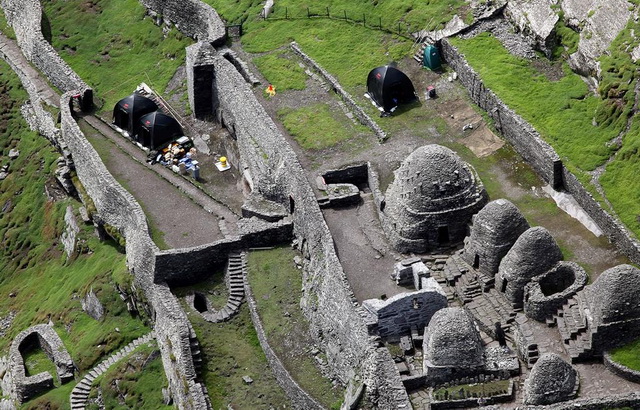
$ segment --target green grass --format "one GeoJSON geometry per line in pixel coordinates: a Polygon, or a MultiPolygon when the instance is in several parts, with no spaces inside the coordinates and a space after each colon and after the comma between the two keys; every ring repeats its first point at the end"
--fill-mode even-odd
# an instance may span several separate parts
{"type": "Polygon", "coordinates": [[[335,145],[350,138],[352,134],[349,128],[353,128],[352,124],[342,123],[336,119],[336,116],[325,103],[295,109],[282,109],[278,111],[278,117],[292,137],[294,137],[300,146],[308,150],[317,150],[327,148],[335,145]]]}
{"type": "Polygon", "coordinates": [[[626,345],[613,350],[611,353],[611,356],[614,361],[623,365],[631,369],[636,371],[640,371],[640,339],[637,340],[626,345]]]}
{"type": "Polygon", "coordinates": [[[97,96],[104,100],[104,108],[110,111],[117,101],[131,93],[139,83],[145,82],[162,93],[178,67],[184,63],[185,49],[192,41],[173,28],[165,37],[161,28],[157,26],[148,18],[144,19],[145,9],[137,0],[97,0],[90,2],[79,0],[54,0],[43,3],[44,10],[49,21],[52,43],[61,56],[90,86],[94,87],[97,96]]]}
{"type": "Polygon", "coordinates": [[[307,77],[303,68],[299,66],[297,59],[293,58],[293,53],[289,51],[284,53],[270,54],[255,58],[253,61],[262,74],[270,84],[275,86],[277,92],[282,92],[288,90],[305,90],[307,77]]]}
{"type": "Polygon", "coordinates": [[[626,123],[626,117],[618,117],[613,121],[595,126],[592,123],[594,115],[602,103],[601,99],[590,94],[588,88],[578,75],[571,73],[568,67],[564,66],[565,75],[559,81],[551,81],[544,75],[536,71],[528,60],[512,56],[496,38],[486,32],[468,40],[454,39],[452,41],[466,57],[469,62],[480,75],[487,87],[493,90],[502,100],[536,128],[547,142],[551,144],[570,167],[590,171],[603,164],[614,150],[604,145],[621,131],[626,123]]]}
{"type": "Polygon", "coordinates": [[[114,287],[114,282],[128,290],[132,280],[125,264],[125,257],[112,242],[101,243],[95,236],[92,226],[85,225],[78,219],[81,229],[78,237],[91,252],[78,255],[68,260],[62,251],[59,239],[64,229],[64,214],[68,205],[76,209],[81,205],[73,199],[64,199],[56,202],[48,201],[44,191],[45,184],[52,181],[57,159],[60,154],[54,150],[46,139],[29,131],[19,112],[20,105],[28,96],[9,67],[3,61],[0,65],[0,145],[2,166],[10,161],[5,157],[10,148],[17,148],[21,155],[10,163],[11,174],[0,184],[0,205],[4,210],[0,215],[0,241],[3,245],[0,249],[0,294],[13,296],[0,299],[0,316],[4,317],[11,312],[17,312],[11,325],[0,338],[0,349],[6,351],[14,337],[21,331],[33,325],[51,321],[81,373],[90,368],[105,355],[148,331],[146,326],[140,319],[130,316],[114,287]],[[92,288],[105,308],[105,317],[100,321],[94,320],[82,310],[80,300],[92,288]]]}
{"type": "Polygon", "coordinates": [[[54,379],[54,383],[57,383],[57,378],[56,367],[54,363],[41,348],[35,348],[23,353],[26,372],[26,376],[33,376],[43,372],[48,372],[54,379]]]}
{"type": "MultiPolygon", "coordinates": [[[[208,323],[197,314],[189,313],[190,320],[196,333],[202,353],[203,363],[202,378],[206,386],[214,409],[221,409],[230,406],[236,409],[261,409],[290,407],[290,403],[284,392],[277,383],[262,351],[250,318],[248,307],[243,303],[237,315],[227,322],[216,324],[208,323]],[[248,376],[253,379],[253,383],[248,385],[243,382],[242,376],[248,376]]],[[[183,302],[183,308],[187,309],[183,302]]]]}
{"type": "Polygon", "coordinates": [[[242,38],[243,47],[247,52],[256,53],[268,52],[287,45],[294,40],[301,46],[302,50],[314,59],[326,70],[336,77],[342,85],[351,91],[353,87],[363,84],[366,80],[369,71],[373,68],[404,57],[409,53],[412,43],[404,39],[381,32],[342,22],[330,20],[306,20],[280,21],[276,24],[266,22],[256,23],[242,38]]]}
{"type": "Polygon", "coordinates": [[[498,394],[503,391],[508,391],[510,380],[500,380],[498,381],[483,383],[462,385],[458,385],[449,387],[443,387],[436,389],[434,389],[433,396],[439,397],[443,400],[445,395],[457,400],[459,391],[463,388],[467,395],[474,393],[478,395],[478,396],[487,397],[498,394]]]}
{"type": "Polygon", "coordinates": [[[348,19],[361,22],[366,20],[367,26],[381,26],[385,29],[397,32],[399,22],[402,31],[408,33],[424,29],[432,30],[442,28],[452,18],[454,14],[458,14],[466,20],[473,17],[469,14],[470,10],[465,1],[459,0],[420,1],[416,0],[355,0],[351,1],[339,0],[327,0],[311,2],[302,2],[294,0],[281,0],[276,3],[270,18],[283,18],[287,15],[291,18],[307,18],[308,13],[312,15],[327,16],[327,10],[333,18],[344,19],[345,13],[348,19]]]}
{"type": "MultiPolygon", "coordinates": [[[[160,354],[156,347],[145,345],[126,356],[95,381],[90,397],[97,396],[98,388],[101,392],[105,407],[110,409],[121,408],[152,409],[170,409],[174,407],[164,405],[161,389],[168,386],[160,354]]],[[[98,405],[88,405],[86,409],[98,409],[98,405]]]]}
{"type": "Polygon", "coordinates": [[[328,408],[330,408],[343,399],[343,389],[333,388],[330,381],[324,378],[316,366],[314,358],[308,351],[309,344],[313,343],[308,334],[308,324],[300,308],[302,281],[301,271],[296,268],[292,258],[298,254],[289,247],[282,247],[271,250],[250,252],[249,257],[248,278],[269,343],[294,379],[307,392],[328,408]]]}
{"type": "Polygon", "coordinates": [[[203,0],[203,2],[212,6],[222,18],[230,24],[240,24],[246,21],[252,21],[258,18],[263,7],[264,1],[258,0],[237,0],[233,1],[223,0],[203,0]]]}

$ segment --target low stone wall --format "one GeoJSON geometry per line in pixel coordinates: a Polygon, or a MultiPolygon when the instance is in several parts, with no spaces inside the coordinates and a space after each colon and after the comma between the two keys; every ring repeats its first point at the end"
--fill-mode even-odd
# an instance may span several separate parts
{"type": "Polygon", "coordinates": [[[303,52],[298,44],[292,41],[291,47],[294,52],[301,57],[304,62],[309,65],[320,74],[323,79],[328,82],[334,91],[338,94],[360,122],[372,130],[377,135],[380,142],[386,140],[387,136],[385,132],[373,121],[355,101],[351,95],[343,89],[339,82],[316,62],[303,52]]]}
{"type": "Polygon", "coordinates": [[[640,372],[629,368],[621,364],[614,361],[611,356],[610,352],[605,352],[603,356],[603,361],[606,368],[613,373],[623,378],[636,383],[640,383],[640,372]]]}
{"type": "Polygon", "coordinates": [[[370,339],[362,315],[364,315],[351,290],[336,254],[332,238],[306,176],[293,151],[275,124],[258,101],[244,79],[231,63],[222,56],[214,56],[213,63],[215,72],[214,93],[218,103],[216,116],[237,139],[241,162],[240,168],[250,175],[254,195],[261,195],[269,200],[279,203],[291,212],[295,236],[304,256],[303,296],[301,306],[309,321],[316,343],[324,347],[331,372],[345,385],[358,374],[367,386],[366,393],[381,408],[409,408],[410,404],[398,372],[387,350],[378,348],[370,339]]]}
{"type": "Polygon", "coordinates": [[[73,362],[61,339],[52,327],[47,324],[39,324],[31,327],[19,333],[14,339],[9,350],[9,369],[12,375],[12,399],[22,403],[49,389],[54,387],[53,376],[46,371],[32,376],[26,376],[26,368],[22,353],[24,346],[35,342],[40,347],[56,366],[56,375],[62,384],[72,380],[75,367],[73,362]]]}
{"type": "Polygon", "coordinates": [[[14,30],[18,44],[26,58],[48,77],[52,84],[63,92],[74,91],[82,95],[82,110],[89,110],[93,105],[93,91],[66,63],[57,53],[49,43],[44,39],[41,28],[43,11],[39,0],[1,0],[0,4],[4,10],[8,22],[14,30]]]}
{"type": "Polygon", "coordinates": [[[572,409],[589,410],[615,409],[618,408],[628,408],[635,409],[640,407],[640,393],[636,392],[622,395],[611,395],[606,397],[582,399],[574,400],[551,405],[539,406],[524,406],[519,408],[530,410],[538,409],[551,410],[568,410],[572,409]]]}
{"type": "Polygon", "coordinates": [[[204,41],[212,43],[214,45],[223,45],[226,39],[225,24],[214,9],[204,2],[197,0],[139,0],[146,8],[151,10],[156,13],[156,17],[167,23],[173,23],[182,33],[199,41],[204,41]]]}
{"type": "Polygon", "coordinates": [[[505,104],[489,89],[485,86],[481,78],[466,61],[464,56],[446,39],[442,39],[441,44],[441,53],[445,61],[457,72],[459,80],[467,89],[472,100],[488,113],[489,117],[495,121],[495,127],[516,150],[536,171],[542,178],[556,188],[562,187],[562,164],[560,158],[550,145],[543,141],[538,132],[529,124],[505,104]]]}
{"type": "Polygon", "coordinates": [[[555,314],[567,301],[586,285],[588,278],[587,274],[580,266],[573,262],[567,262],[563,261],[546,273],[535,278],[525,286],[524,295],[524,311],[527,316],[541,322],[555,314]],[[542,284],[545,281],[562,281],[564,275],[569,275],[573,278],[573,282],[562,291],[546,296],[543,291],[542,284]]]}
{"type": "Polygon", "coordinates": [[[538,132],[528,123],[507,106],[489,89],[485,86],[480,77],[466,61],[464,56],[446,39],[442,39],[440,46],[443,57],[452,68],[456,71],[461,82],[467,89],[473,101],[486,111],[495,122],[495,127],[502,135],[535,170],[546,181],[556,189],[563,188],[574,197],[579,204],[597,224],[615,246],[635,263],[640,263],[640,243],[624,226],[620,221],[605,210],[571,172],[564,167],[559,157],[552,147],[542,140],[538,132]]]}
{"type": "Polygon", "coordinates": [[[324,409],[324,407],[303,390],[291,376],[275,353],[272,349],[269,343],[257,310],[257,305],[249,285],[245,283],[245,291],[252,321],[258,337],[261,347],[265,354],[270,367],[279,384],[283,389],[291,400],[294,408],[299,409],[324,409]]]}

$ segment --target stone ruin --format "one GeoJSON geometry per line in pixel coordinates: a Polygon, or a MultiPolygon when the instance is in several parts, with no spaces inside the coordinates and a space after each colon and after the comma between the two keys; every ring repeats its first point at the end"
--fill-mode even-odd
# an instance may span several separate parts
{"type": "Polygon", "coordinates": [[[29,328],[21,332],[14,338],[9,351],[8,373],[11,380],[10,385],[10,395],[17,403],[22,403],[54,387],[54,376],[47,372],[42,372],[35,375],[27,376],[24,356],[30,349],[41,348],[56,366],[56,376],[61,385],[74,379],[75,366],[61,339],[52,327],[47,324],[40,324],[29,328]]]}
{"type": "Polygon", "coordinates": [[[383,226],[391,244],[396,250],[403,253],[414,252],[422,252],[461,243],[468,232],[468,225],[473,215],[485,205],[488,199],[486,192],[474,169],[463,161],[451,150],[445,147],[433,144],[420,147],[410,154],[396,171],[394,180],[387,190],[385,200],[381,205],[381,213],[383,226]]]}

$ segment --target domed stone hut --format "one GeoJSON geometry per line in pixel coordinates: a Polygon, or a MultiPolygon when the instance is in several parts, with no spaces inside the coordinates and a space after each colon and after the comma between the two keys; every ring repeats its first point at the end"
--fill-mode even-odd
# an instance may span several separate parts
{"type": "Polygon", "coordinates": [[[622,264],[609,269],[602,273],[593,284],[585,289],[585,293],[592,319],[590,326],[593,336],[593,345],[595,349],[602,351],[616,346],[632,339],[640,333],[640,282],[640,269],[630,265],[622,264]]]}
{"type": "Polygon", "coordinates": [[[515,308],[522,307],[524,290],[526,284],[530,282],[532,278],[545,273],[562,260],[562,253],[552,235],[544,227],[533,227],[524,232],[518,239],[501,262],[496,279],[496,284],[515,308]]]}
{"type": "Polygon", "coordinates": [[[485,365],[484,350],[479,332],[473,320],[463,308],[457,307],[440,309],[433,315],[424,335],[424,372],[427,377],[428,383],[445,381],[450,379],[475,375],[482,371],[485,365]]]}
{"type": "Polygon", "coordinates": [[[470,237],[467,238],[462,258],[475,269],[492,277],[498,272],[500,262],[514,244],[520,235],[524,233],[530,226],[517,207],[507,199],[498,199],[487,204],[473,219],[473,224],[470,237]]]}
{"type": "Polygon", "coordinates": [[[424,252],[428,250],[461,242],[467,234],[469,221],[489,201],[485,189],[472,167],[460,159],[456,153],[445,147],[433,144],[421,147],[412,152],[395,172],[395,179],[387,190],[385,202],[381,207],[383,224],[393,247],[400,252],[424,252]]]}
{"type": "Polygon", "coordinates": [[[575,397],[577,393],[579,385],[579,380],[577,372],[573,367],[559,356],[552,353],[547,353],[542,355],[533,367],[529,376],[525,381],[524,390],[524,404],[531,405],[546,405],[558,402],[569,400],[575,397]]]}

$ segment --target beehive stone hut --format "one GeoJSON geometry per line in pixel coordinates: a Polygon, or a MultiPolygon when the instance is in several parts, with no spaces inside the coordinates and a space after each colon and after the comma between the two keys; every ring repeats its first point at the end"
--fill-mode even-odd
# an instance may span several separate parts
{"type": "Polygon", "coordinates": [[[585,291],[592,319],[590,325],[593,336],[593,345],[596,350],[603,351],[630,340],[640,334],[640,283],[640,270],[630,265],[618,265],[603,272],[592,285],[588,287],[585,291]]]}
{"type": "Polygon", "coordinates": [[[487,202],[488,198],[485,189],[472,167],[464,162],[450,149],[437,145],[428,145],[419,148],[409,155],[395,172],[395,179],[388,189],[382,213],[383,224],[393,247],[400,252],[421,252],[461,242],[467,234],[470,220],[487,202]]]}
{"type": "Polygon", "coordinates": [[[462,307],[452,307],[439,310],[433,316],[424,334],[424,360],[423,367],[429,383],[439,383],[456,378],[476,375],[484,369],[485,362],[484,355],[484,350],[480,336],[475,324],[470,316],[462,307]]]}
{"type": "Polygon", "coordinates": [[[529,224],[516,206],[506,199],[498,199],[487,204],[474,218],[470,236],[466,241],[465,247],[462,256],[465,261],[476,269],[490,276],[496,275],[500,262],[514,244],[520,235],[529,229],[529,224]]]}
{"type": "Polygon", "coordinates": [[[542,355],[533,367],[529,376],[525,381],[524,390],[524,403],[528,405],[546,405],[572,399],[576,395],[579,384],[579,380],[577,372],[573,367],[559,356],[552,353],[548,353],[542,355]]]}
{"type": "Polygon", "coordinates": [[[523,301],[524,288],[531,279],[548,271],[562,260],[562,253],[554,239],[544,227],[535,227],[527,230],[520,236],[501,262],[496,279],[496,284],[514,307],[522,307],[523,301]]]}

